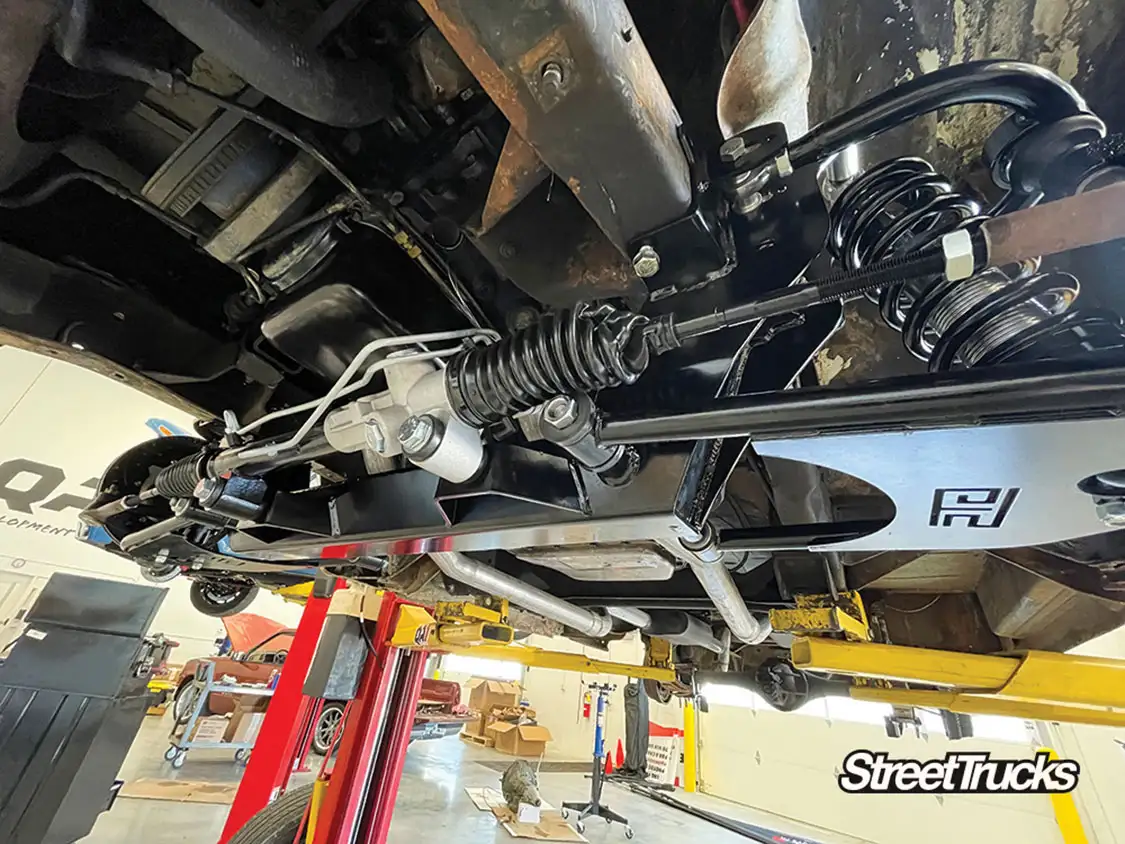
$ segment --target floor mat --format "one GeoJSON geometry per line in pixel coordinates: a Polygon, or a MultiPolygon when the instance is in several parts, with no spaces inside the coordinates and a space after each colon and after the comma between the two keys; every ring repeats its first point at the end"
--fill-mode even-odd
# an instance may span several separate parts
{"type": "Polygon", "coordinates": [[[214,783],[171,780],[138,779],[125,784],[119,793],[119,797],[180,802],[218,804],[231,804],[237,792],[238,783],[214,783]]]}

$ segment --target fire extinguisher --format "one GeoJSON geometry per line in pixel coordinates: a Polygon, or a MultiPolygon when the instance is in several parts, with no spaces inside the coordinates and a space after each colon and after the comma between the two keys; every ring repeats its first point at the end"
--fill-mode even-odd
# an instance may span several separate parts
{"type": "Polygon", "coordinates": [[[592,697],[590,692],[586,691],[583,696],[582,709],[582,717],[587,720],[591,717],[592,697]]]}

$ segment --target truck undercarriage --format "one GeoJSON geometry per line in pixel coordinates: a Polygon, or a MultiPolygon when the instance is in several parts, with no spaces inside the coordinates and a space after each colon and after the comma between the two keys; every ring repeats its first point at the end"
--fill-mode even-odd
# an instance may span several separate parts
{"type": "Polygon", "coordinates": [[[675,645],[674,661],[753,675],[783,656],[795,630],[773,630],[768,613],[814,594],[842,604],[860,592],[878,640],[977,653],[1068,649],[1121,623],[1125,448],[1118,437],[1125,400],[1125,342],[1116,243],[1054,241],[1020,217],[1112,189],[1125,178],[1120,141],[1072,86],[1044,68],[1011,60],[977,60],[919,75],[809,127],[809,81],[816,63],[796,0],[701,4],[676,40],[681,3],[665,22],[620,0],[266,0],[0,0],[0,341],[74,362],[196,413],[198,435],[143,442],[110,465],[83,519],[84,538],[136,562],[150,578],[192,577],[197,607],[221,615],[246,606],[258,584],[281,586],[324,572],[383,585],[422,602],[477,595],[510,599],[517,628],[602,642],[634,630],[675,645]],[[946,109],[980,109],[983,146],[960,152],[962,171],[943,173],[908,147],[886,156],[888,133],[946,109]]]}

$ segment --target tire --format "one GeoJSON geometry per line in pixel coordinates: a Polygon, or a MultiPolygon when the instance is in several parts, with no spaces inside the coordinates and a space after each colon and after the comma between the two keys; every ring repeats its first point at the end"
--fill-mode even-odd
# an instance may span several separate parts
{"type": "Polygon", "coordinates": [[[311,800],[313,783],[305,785],[288,791],[275,801],[257,813],[229,840],[228,844],[291,844],[297,836],[303,821],[306,808],[311,800]]]}
{"type": "Polygon", "coordinates": [[[164,757],[165,761],[172,761],[178,753],[178,748],[174,746],[170,746],[165,752],[164,757]]]}
{"type": "MultiPolygon", "coordinates": [[[[174,696],[172,706],[174,722],[178,724],[186,721],[190,715],[193,695],[191,693],[194,687],[194,680],[189,678],[178,687],[174,696]],[[181,701],[183,705],[183,711],[181,711],[181,701]]],[[[200,716],[207,716],[212,714],[208,702],[204,702],[200,712],[200,716]]]]}
{"type": "Polygon", "coordinates": [[[191,585],[190,596],[193,607],[206,616],[220,618],[240,613],[249,607],[258,594],[259,587],[253,584],[228,581],[196,580],[191,585]]]}
{"type": "Polygon", "coordinates": [[[325,756],[329,754],[332,748],[332,740],[343,718],[344,710],[344,705],[340,703],[326,703],[322,709],[315,726],[311,743],[311,751],[320,756],[325,756]]]}
{"type": "Polygon", "coordinates": [[[172,767],[175,769],[179,769],[183,767],[186,757],[186,752],[179,752],[171,761],[172,767]]]}

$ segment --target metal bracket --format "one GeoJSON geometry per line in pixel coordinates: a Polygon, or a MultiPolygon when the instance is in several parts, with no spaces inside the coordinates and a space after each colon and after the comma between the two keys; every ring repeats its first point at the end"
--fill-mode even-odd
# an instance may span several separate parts
{"type": "Polygon", "coordinates": [[[467,602],[439,602],[435,605],[434,616],[437,625],[430,634],[426,647],[432,649],[448,646],[501,645],[511,644],[514,639],[514,629],[508,625],[509,604],[506,599],[494,598],[488,603],[494,603],[498,609],[492,609],[467,602]]]}
{"type": "Polygon", "coordinates": [[[843,634],[850,641],[870,641],[867,616],[859,592],[843,592],[835,600],[828,594],[795,596],[797,607],[793,609],[770,609],[770,621],[774,631],[805,635],[843,634]]]}

